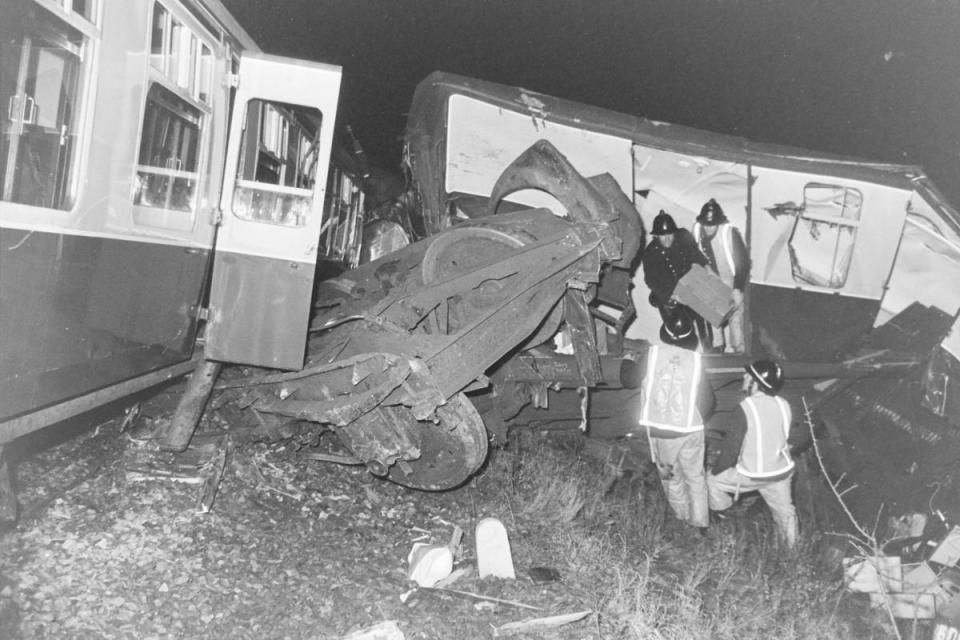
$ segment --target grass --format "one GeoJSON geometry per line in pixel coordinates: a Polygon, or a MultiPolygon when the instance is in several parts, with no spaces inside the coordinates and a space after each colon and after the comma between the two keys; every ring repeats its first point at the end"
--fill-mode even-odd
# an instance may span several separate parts
{"type": "Polygon", "coordinates": [[[706,638],[746,640],[802,638],[880,638],[894,635],[884,617],[844,590],[840,576],[824,568],[821,559],[824,537],[816,531],[819,524],[801,521],[801,542],[793,553],[776,544],[772,521],[761,499],[746,513],[713,524],[705,538],[675,520],[666,505],[660,483],[643,450],[588,440],[575,433],[544,434],[521,430],[506,448],[497,451],[477,487],[510,487],[499,495],[517,530],[535,534],[524,537],[537,540],[536,548],[517,547],[515,554],[530,554],[529,563],[552,563],[563,571],[568,583],[579,587],[598,613],[599,635],[604,638],[643,639],[679,639],[706,638]]]}

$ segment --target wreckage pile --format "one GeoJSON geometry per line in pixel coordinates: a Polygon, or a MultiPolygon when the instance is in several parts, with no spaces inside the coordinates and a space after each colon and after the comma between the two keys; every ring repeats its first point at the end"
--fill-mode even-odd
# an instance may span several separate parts
{"type": "Polygon", "coordinates": [[[960,624],[960,526],[947,527],[942,512],[937,512],[932,520],[923,514],[914,514],[891,523],[900,535],[889,540],[879,549],[864,549],[866,555],[844,558],[844,573],[846,586],[851,592],[868,594],[871,605],[887,611],[892,617],[910,621],[934,621],[933,637],[938,639],[956,638],[960,624]]]}

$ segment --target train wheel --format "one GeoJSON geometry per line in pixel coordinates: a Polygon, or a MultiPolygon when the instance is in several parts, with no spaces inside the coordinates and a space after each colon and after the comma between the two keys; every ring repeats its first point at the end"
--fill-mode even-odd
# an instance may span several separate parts
{"type": "MultiPolygon", "coordinates": [[[[436,239],[427,250],[422,261],[422,275],[424,283],[428,285],[468,273],[496,259],[505,257],[520,247],[535,242],[535,238],[522,231],[491,226],[469,226],[448,231],[436,239]]],[[[446,327],[445,333],[453,334],[510,296],[514,285],[520,278],[515,274],[499,280],[488,280],[475,289],[463,292],[450,302],[446,318],[438,319],[434,326],[446,327]]],[[[563,316],[562,302],[546,318],[542,327],[533,338],[526,343],[527,347],[535,346],[552,337],[558,328],[563,316]]]]}
{"type": "Polygon", "coordinates": [[[437,422],[415,419],[410,408],[400,405],[379,407],[363,416],[347,427],[336,431],[354,453],[366,462],[368,469],[375,475],[384,477],[398,484],[419,490],[438,491],[453,488],[463,483],[480,468],[487,456],[488,436],[480,415],[463,393],[454,396],[436,409],[437,422]]]}

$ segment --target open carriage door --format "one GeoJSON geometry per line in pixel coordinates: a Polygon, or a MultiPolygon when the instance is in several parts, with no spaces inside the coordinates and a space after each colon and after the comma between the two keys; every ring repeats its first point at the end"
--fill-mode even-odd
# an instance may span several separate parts
{"type": "Polygon", "coordinates": [[[751,270],[749,291],[750,351],[803,362],[829,361],[842,347],[874,325],[891,271],[904,224],[910,192],[903,189],[829,175],[829,167],[817,166],[809,173],[751,166],[751,197],[749,235],[751,270]]]}
{"type": "Polygon", "coordinates": [[[216,244],[206,338],[207,359],[283,369],[300,369],[303,364],[318,245],[321,232],[323,205],[341,77],[340,67],[257,54],[242,56],[232,115],[221,200],[222,220],[216,244]]]}

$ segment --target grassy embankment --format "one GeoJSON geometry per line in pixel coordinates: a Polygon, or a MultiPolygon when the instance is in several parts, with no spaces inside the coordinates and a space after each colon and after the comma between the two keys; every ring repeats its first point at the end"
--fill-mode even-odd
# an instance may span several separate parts
{"type": "Polygon", "coordinates": [[[794,483],[802,525],[801,542],[794,553],[776,543],[772,522],[762,500],[712,525],[706,538],[680,523],[669,512],[656,474],[641,453],[628,453],[569,434],[546,437],[528,432],[496,454],[478,483],[512,488],[502,493],[503,506],[512,519],[511,525],[537,541],[536,549],[516,548],[515,554],[531,554],[528,564],[553,563],[596,609],[598,631],[603,638],[777,640],[792,638],[882,638],[896,635],[882,612],[870,611],[865,603],[844,590],[834,555],[832,567],[823,560],[829,540],[838,545],[840,539],[817,532],[823,517],[822,501],[831,500],[828,491],[816,496],[817,474],[798,475],[794,483]]]}

